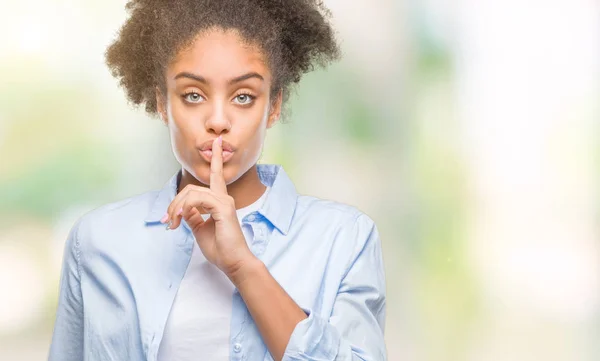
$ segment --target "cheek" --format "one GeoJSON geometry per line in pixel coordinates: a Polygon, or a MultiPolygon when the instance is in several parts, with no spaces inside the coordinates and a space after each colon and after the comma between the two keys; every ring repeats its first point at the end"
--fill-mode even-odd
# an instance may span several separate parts
{"type": "Polygon", "coordinates": [[[198,133],[193,122],[189,121],[186,117],[186,115],[181,112],[177,113],[176,109],[170,108],[168,112],[168,116],[170,136],[173,152],[180,163],[187,163],[186,160],[193,156],[192,152],[195,152],[195,140],[194,135],[198,133]]]}
{"type": "Polygon", "coordinates": [[[266,131],[265,127],[266,127],[265,122],[261,122],[256,126],[245,130],[246,134],[248,134],[245,146],[243,147],[241,155],[242,161],[246,162],[256,162],[258,159],[261,153],[266,131]]]}

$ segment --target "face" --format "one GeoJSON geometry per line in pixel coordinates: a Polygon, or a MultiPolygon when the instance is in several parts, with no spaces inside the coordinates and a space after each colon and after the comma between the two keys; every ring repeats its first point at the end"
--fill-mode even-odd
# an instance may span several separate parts
{"type": "Polygon", "coordinates": [[[257,47],[246,44],[235,31],[219,29],[201,33],[189,47],[181,51],[169,65],[166,72],[166,94],[157,91],[157,110],[169,129],[174,155],[183,168],[202,184],[209,185],[212,140],[221,135],[223,139],[223,171],[226,183],[230,184],[236,181],[257,163],[261,153],[267,129],[271,127],[279,117],[281,105],[281,93],[274,102],[269,96],[272,82],[271,74],[262,51],[257,47]]]}

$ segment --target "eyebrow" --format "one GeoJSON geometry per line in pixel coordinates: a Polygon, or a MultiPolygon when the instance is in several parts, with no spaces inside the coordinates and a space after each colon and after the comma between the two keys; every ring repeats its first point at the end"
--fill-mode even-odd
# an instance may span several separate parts
{"type": "MultiPolygon", "coordinates": [[[[256,78],[264,82],[264,77],[255,72],[249,72],[249,73],[236,77],[228,81],[229,86],[230,85],[252,78],[256,78]]],[[[192,79],[205,84],[209,84],[206,78],[202,76],[187,72],[179,72],[174,78],[175,80],[181,78],[187,78],[192,79]]]]}

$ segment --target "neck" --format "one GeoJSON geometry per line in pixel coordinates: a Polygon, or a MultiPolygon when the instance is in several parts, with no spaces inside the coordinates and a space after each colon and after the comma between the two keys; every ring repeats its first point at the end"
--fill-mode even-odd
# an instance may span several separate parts
{"type": "MultiPolygon", "coordinates": [[[[257,165],[255,164],[244,174],[235,181],[227,186],[227,193],[234,199],[236,208],[237,209],[243,208],[249,206],[261,197],[266,189],[266,187],[260,180],[257,170],[257,165]]],[[[191,174],[184,169],[181,170],[181,178],[178,187],[178,192],[189,184],[192,184],[204,187],[208,187],[208,186],[200,182],[191,174]]]]}

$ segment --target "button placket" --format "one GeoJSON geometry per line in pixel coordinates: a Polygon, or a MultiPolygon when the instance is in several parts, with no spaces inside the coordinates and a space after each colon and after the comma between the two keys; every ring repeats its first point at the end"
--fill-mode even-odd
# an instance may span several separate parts
{"type": "Polygon", "coordinates": [[[266,240],[265,233],[263,228],[263,224],[251,224],[254,236],[252,242],[252,248],[253,252],[256,256],[260,256],[264,252],[266,244],[266,240]]]}
{"type": "Polygon", "coordinates": [[[268,235],[267,226],[263,217],[259,212],[253,212],[246,216],[243,220],[243,226],[250,227],[252,236],[248,244],[252,251],[255,256],[260,257],[265,251],[266,247],[268,243],[268,235]]]}
{"type": "Polygon", "coordinates": [[[242,345],[239,343],[235,343],[233,349],[235,353],[238,353],[242,351],[242,345]]]}
{"type": "Polygon", "coordinates": [[[233,300],[232,326],[230,342],[231,360],[239,361],[243,359],[243,348],[242,344],[244,340],[249,315],[245,304],[237,289],[234,291],[233,300]]]}

